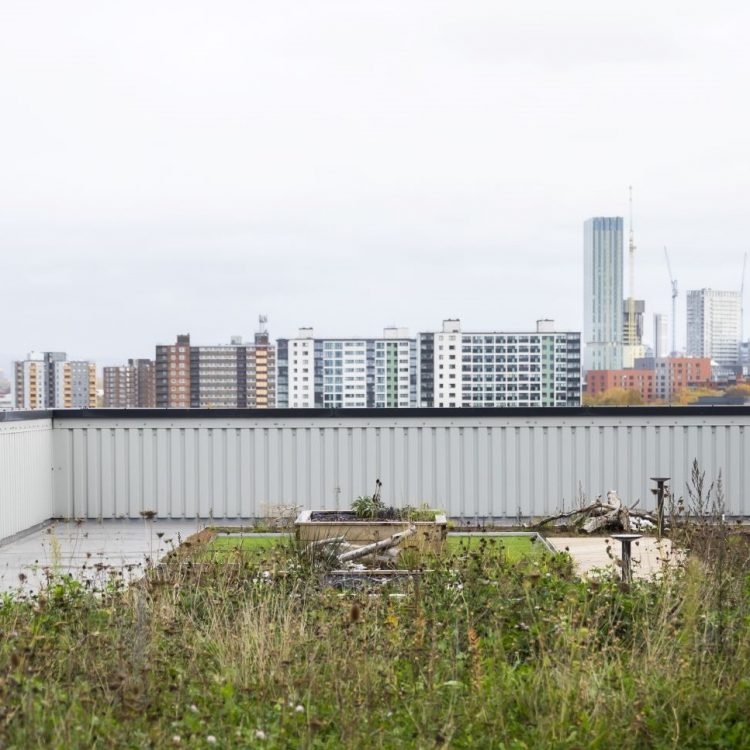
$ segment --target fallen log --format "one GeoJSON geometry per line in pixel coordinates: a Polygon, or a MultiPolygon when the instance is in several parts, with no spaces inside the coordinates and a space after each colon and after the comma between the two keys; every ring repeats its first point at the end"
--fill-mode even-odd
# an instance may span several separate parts
{"type": "Polygon", "coordinates": [[[365,557],[374,553],[394,547],[398,545],[407,538],[416,534],[416,526],[412,525],[408,529],[376,542],[346,552],[337,556],[340,563],[347,562],[365,557]]]}
{"type": "Polygon", "coordinates": [[[587,506],[547,517],[529,527],[534,529],[539,528],[554,521],[575,517],[580,514],[585,514],[603,506],[601,502],[602,501],[599,500],[587,506]]]}
{"type": "Polygon", "coordinates": [[[616,526],[627,532],[631,530],[634,518],[641,522],[645,521],[656,524],[656,518],[654,514],[636,509],[638,501],[628,508],[617,495],[616,490],[608,491],[606,501],[599,499],[593,504],[566,512],[547,517],[535,524],[532,528],[540,528],[555,521],[570,520],[572,525],[578,526],[586,533],[592,533],[601,529],[616,526]]]}
{"type": "Polygon", "coordinates": [[[306,545],[305,550],[311,550],[316,548],[334,544],[338,545],[346,541],[344,536],[338,536],[336,537],[330,537],[317,540],[313,541],[306,545]]]}

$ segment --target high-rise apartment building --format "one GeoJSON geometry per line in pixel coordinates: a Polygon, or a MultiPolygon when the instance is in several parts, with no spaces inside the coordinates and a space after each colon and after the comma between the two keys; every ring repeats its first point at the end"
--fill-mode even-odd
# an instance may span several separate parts
{"type": "Polygon", "coordinates": [[[205,408],[272,408],[275,404],[275,347],[270,343],[268,331],[257,332],[253,343],[244,343],[240,337],[233,337],[230,344],[191,346],[189,335],[179,336],[175,345],[158,345],[156,351],[156,404],[160,407],[205,408]]]}
{"type": "Polygon", "coordinates": [[[730,369],[738,366],[741,331],[741,300],[739,292],[702,289],[687,291],[687,355],[695,357],[709,357],[722,368],[730,369]]]}
{"type": "Polygon", "coordinates": [[[240,337],[235,336],[229,345],[191,346],[191,407],[197,408],[269,408],[275,405],[275,349],[270,343],[268,333],[264,331],[256,334],[253,343],[244,343],[240,337]]]}
{"type": "Polygon", "coordinates": [[[382,338],[336,338],[316,339],[312,328],[300,328],[297,337],[278,340],[278,406],[293,408],[393,408],[417,406],[417,361],[416,340],[409,337],[407,329],[385,328],[382,338]]]}
{"type": "Polygon", "coordinates": [[[273,408],[276,403],[276,349],[272,344],[267,329],[255,333],[254,344],[246,347],[245,362],[246,384],[243,401],[241,388],[238,405],[255,408],[273,408]]]}
{"type": "Polygon", "coordinates": [[[14,381],[15,391],[14,401],[16,409],[27,410],[49,409],[48,378],[46,365],[41,358],[36,359],[34,353],[30,353],[26,360],[14,362],[15,377],[14,381]]]}
{"type": "Polygon", "coordinates": [[[668,323],[667,318],[664,314],[656,313],[653,317],[654,330],[653,334],[654,340],[654,357],[657,359],[666,357],[670,354],[668,336],[668,323]]]}
{"type": "Polygon", "coordinates": [[[580,404],[581,378],[580,332],[555,332],[553,321],[539,320],[534,332],[498,332],[492,331],[462,332],[459,320],[444,320],[441,332],[419,333],[419,402],[421,406],[450,407],[575,406],[580,404]]]}
{"type": "Polygon", "coordinates": [[[157,407],[172,408],[189,408],[191,404],[191,350],[189,334],[177,336],[176,344],[162,345],[156,345],[155,368],[155,380],[156,402],[157,407]]]}
{"type": "Polygon", "coordinates": [[[149,359],[128,359],[128,365],[108,367],[103,367],[103,405],[107,408],[152,408],[156,405],[155,392],[155,371],[154,362],[149,359]]]}
{"type": "Polygon", "coordinates": [[[34,409],[95,408],[97,404],[96,383],[96,367],[94,363],[86,361],[68,361],[64,352],[45,352],[43,353],[30,353],[26,360],[15,362],[15,406],[19,409],[34,409]]]}
{"type": "Polygon", "coordinates": [[[155,377],[155,364],[153,360],[146,358],[128,359],[128,365],[135,368],[136,401],[139,408],[154,408],[156,404],[155,377]]]}
{"type": "Polygon", "coordinates": [[[103,408],[132,408],[137,407],[135,368],[129,365],[103,367],[103,408]]]}
{"type": "Polygon", "coordinates": [[[418,379],[417,365],[418,359],[416,339],[409,338],[408,330],[404,328],[385,328],[382,339],[376,339],[374,343],[374,401],[376,408],[400,408],[416,406],[418,379]]]}
{"type": "Polygon", "coordinates": [[[623,320],[622,316],[623,302],[623,219],[619,217],[595,217],[584,222],[584,317],[585,369],[618,369],[622,367],[623,320]]]}

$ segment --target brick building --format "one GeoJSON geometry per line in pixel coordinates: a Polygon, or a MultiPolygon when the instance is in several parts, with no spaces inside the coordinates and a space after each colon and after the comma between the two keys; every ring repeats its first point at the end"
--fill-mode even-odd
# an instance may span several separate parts
{"type": "Polygon", "coordinates": [[[591,396],[596,396],[611,389],[618,388],[638,392],[644,401],[651,401],[655,399],[655,383],[656,375],[653,370],[637,369],[623,369],[619,370],[589,370],[586,374],[586,395],[591,396]]]}
{"type": "Polygon", "coordinates": [[[191,356],[190,335],[178,335],[175,344],[163,345],[156,345],[155,370],[155,391],[157,407],[187,408],[191,406],[191,356]]]}
{"type": "Polygon", "coordinates": [[[669,401],[679,389],[707,385],[711,379],[711,361],[707,358],[677,357],[643,358],[636,359],[634,368],[618,370],[592,370],[586,373],[586,393],[590,396],[596,396],[612,388],[620,388],[637,391],[645,401],[663,400],[669,401]]]}
{"type": "Polygon", "coordinates": [[[103,404],[105,408],[152,408],[156,406],[155,385],[155,371],[154,362],[149,359],[129,359],[126,366],[103,367],[103,404]]]}
{"type": "Polygon", "coordinates": [[[175,344],[156,346],[156,403],[157,407],[206,408],[270,408],[275,406],[275,348],[270,342],[267,330],[256,333],[253,342],[243,342],[240,337],[233,337],[230,344],[191,346],[189,335],[179,335],[175,344]]]}

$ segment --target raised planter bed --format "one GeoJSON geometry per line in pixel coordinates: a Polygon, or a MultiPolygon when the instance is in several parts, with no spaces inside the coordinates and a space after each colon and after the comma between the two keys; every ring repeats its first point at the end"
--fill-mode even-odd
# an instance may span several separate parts
{"type": "Polygon", "coordinates": [[[414,547],[439,553],[447,536],[447,517],[439,512],[432,521],[387,520],[358,518],[353,511],[303,510],[295,521],[295,533],[298,541],[308,543],[334,537],[343,537],[351,544],[367,544],[387,538],[412,526],[416,526],[418,533],[402,542],[405,548],[414,547]]]}

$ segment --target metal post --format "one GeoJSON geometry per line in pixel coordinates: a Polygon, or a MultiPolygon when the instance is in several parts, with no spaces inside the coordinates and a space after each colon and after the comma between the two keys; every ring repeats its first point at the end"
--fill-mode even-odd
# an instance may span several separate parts
{"type": "Polygon", "coordinates": [[[663,534],[664,518],[664,502],[666,483],[671,479],[668,477],[652,477],[651,480],[657,482],[657,488],[651,491],[657,495],[657,538],[660,542],[663,534]]]}
{"type": "Polygon", "coordinates": [[[621,545],[622,567],[622,581],[629,584],[632,582],[631,551],[631,545],[633,541],[640,539],[642,535],[638,534],[616,534],[611,537],[620,541],[621,545]]]}

